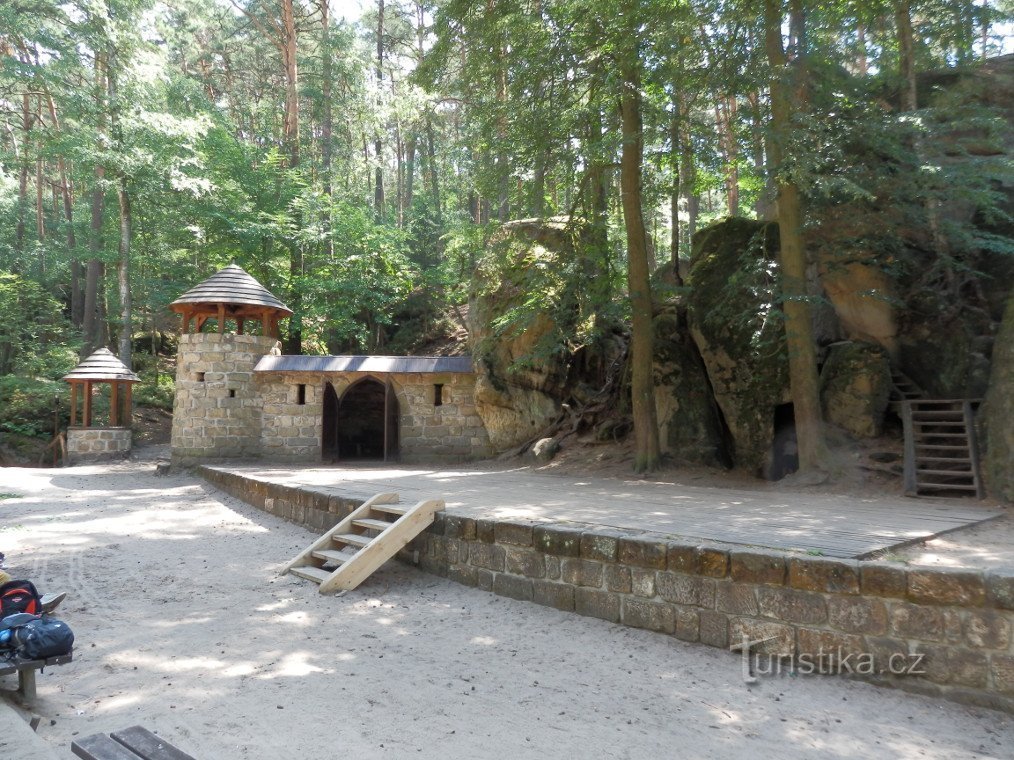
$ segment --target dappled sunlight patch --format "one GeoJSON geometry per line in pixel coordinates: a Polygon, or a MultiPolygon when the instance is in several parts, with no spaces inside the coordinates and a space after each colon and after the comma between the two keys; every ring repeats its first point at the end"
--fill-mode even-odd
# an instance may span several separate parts
{"type": "Polygon", "coordinates": [[[271,679],[283,677],[299,677],[309,675],[313,673],[324,673],[324,669],[310,663],[311,659],[318,655],[304,651],[298,651],[285,655],[272,671],[263,673],[257,677],[263,679],[271,679]]]}
{"type": "Polygon", "coordinates": [[[488,636],[476,636],[471,639],[469,643],[479,646],[494,646],[499,642],[495,638],[488,636]]]}
{"type": "Polygon", "coordinates": [[[296,611],[281,615],[274,616],[271,621],[275,622],[289,624],[301,627],[308,627],[316,624],[316,620],[304,611],[296,611]]]}
{"type": "Polygon", "coordinates": [[[255,608],[256,611],[261,612],[273,612],[287,607],[292,603],[293,599],[284,599],[276,602],[262,605],[255,608]]]}
{"type": "Polygon", "coordinates": [[[147,626],[160,629],[172,629],[184,626],[208,624],[214,620],[209,616],[202,617],[190,617],[181,619],[167,620],[157,620],[147,622],[147,626]]]}
{"type": "Polygon", "coordinates": [[[98,712],[103,713],[114,712],[140,704],[143,698],[135,693],[118,695],[104,699],[94,707],[98,712]]]}

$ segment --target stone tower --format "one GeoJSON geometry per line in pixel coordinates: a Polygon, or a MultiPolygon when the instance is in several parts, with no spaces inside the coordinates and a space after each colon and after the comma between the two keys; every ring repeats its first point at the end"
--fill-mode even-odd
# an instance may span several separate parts
{"type": "Polygon", "coordinates": [[[178,355],[171,445],[172,467],[184,467],[220,459],[259,456],[262,400],[254,385],[253,367],[262,356],[281,353],[277,335],[278,321],[292,315],[291,310],[239,266],[232,264],[185,293],[171,304],[171,308],[183,316],[178,355]],[[247,328],[252,323],[259,324],[253,333],[247,328]],[[210,324],[215,324],[215,331],[203,331],[210,324]]]}

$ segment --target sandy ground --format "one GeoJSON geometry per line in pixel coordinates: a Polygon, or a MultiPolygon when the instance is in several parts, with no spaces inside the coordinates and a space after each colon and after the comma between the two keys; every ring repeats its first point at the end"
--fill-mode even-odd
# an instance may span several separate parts
{"type": "MultiPolygon", "coordinates": [[[[71,595],[60,611],[78,636],[74,663],[41,674],[35,713],[44,718],[38,734],[66,757],[73,737],[143,723],[203,760],[243,758],[392,757],[452,758],[839,757],[1008,757],[1014,742],[1014,722],[1006,715],[829,677],[768,678],[751,687],[742,682],[740,660],[731,653],[498,597],[392,563],[344,598],[322,598],[311,584],[275,574],[277,567],[313,538],[308,532],[228,498],[189,476],[153,477],[150,462],[44,471],[0,468],[0,492],[21,495],[0,501],[0,546],[14,575],[32,577],[44,590],[67,589],[71,595]]],[[[0,735],[0,758],[14,753],[0,735]]],[[[17,679],[4,677],[2,687],[13,688],[17,679]]]]}

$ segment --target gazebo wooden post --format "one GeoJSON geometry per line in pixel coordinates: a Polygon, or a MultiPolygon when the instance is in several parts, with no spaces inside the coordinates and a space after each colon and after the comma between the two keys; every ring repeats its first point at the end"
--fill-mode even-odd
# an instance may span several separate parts
{"type": "Polygon", "coordinates": [[[219,334],[224,334],[225,330],[225,303],[218,303],[218,330],[219,334]]]}
{"type": "Polygon", "coordinates": [[[69,426],[74,427],[76,423],[76,417],[78,398],[78,389],[79,383],[71,382],[70,385],[71,394],[70,405],[70,413],[69,426]]]}
{"type": "Polygon", "coordinates": [[[110,427],[118,427],[118,421],[119,383],[115,381],[110,382],[111,389],[110,400],[109,423],[110,427]]]}
{"type": "Polygon", "coordinates": [[[92,386],[91,382],[86,380],[84,383],[84,396],[82,418],[82,426],[86,428],[91,426],[92,400],[92,386]]]}
{"type": "Polygon", "coordinates": [[[242,335],[244,334],[244,318],[238,316],[236,320],[237,328],[237,334],[242,335]]]}
{"type": "Polygon", "coordinates": [[[125,391],[124,414],[126,421],[125,427],[132,427],[132,389],[133,383],[127,382],[125,385],[125,391]]]}
{"type": "Polygon", "coordinates": [[[265,309],[261,318],[262,328],[261,330],[262,336],[269,337],[270,333],[270,310],[265,309]]]}

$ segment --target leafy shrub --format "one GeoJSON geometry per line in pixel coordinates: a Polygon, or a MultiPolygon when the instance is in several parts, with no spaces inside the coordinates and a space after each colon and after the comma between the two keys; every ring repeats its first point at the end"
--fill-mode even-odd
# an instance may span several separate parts
{"type": "Polygon", "coordinates": [[[0,376],[0,430],[28,436],[47,437],[52,434],[53,422],[54,397],[59,399],[60,411],[60,426],[66,426],[69,414],[69,388],[66,383],[40,378],[27,378],[12,376],[0,376]]]}

